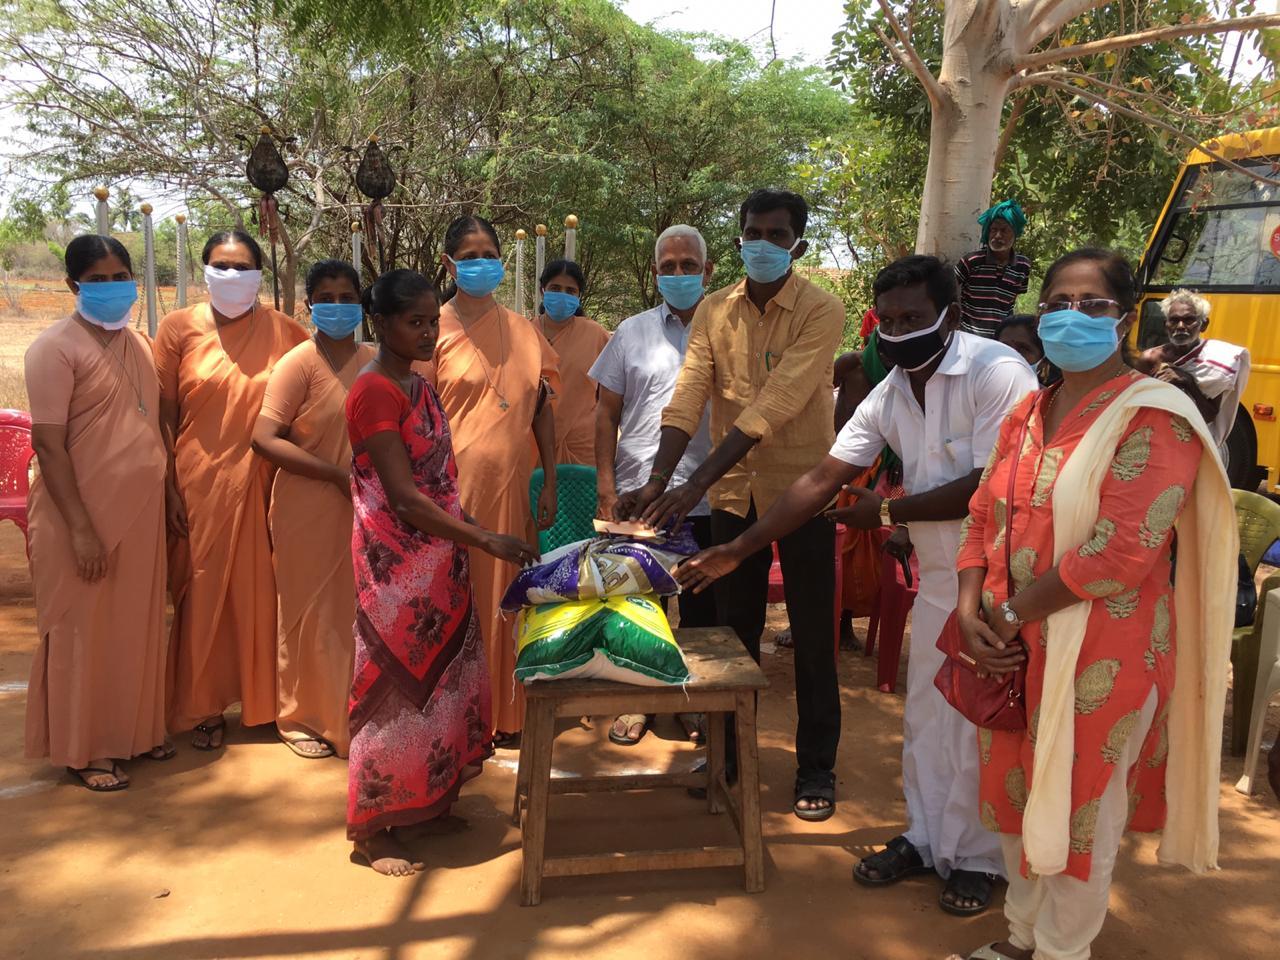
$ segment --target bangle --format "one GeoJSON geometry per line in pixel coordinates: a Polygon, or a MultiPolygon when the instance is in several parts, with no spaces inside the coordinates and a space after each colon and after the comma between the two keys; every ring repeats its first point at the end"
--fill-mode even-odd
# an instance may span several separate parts
{"type": "Polygon", "coordinates": [[[650,474],[648,482],[653,483],[655,480],[661,482],[664,486],[670,481],[670,474],[659,471],[654,471],[650,474]]]}

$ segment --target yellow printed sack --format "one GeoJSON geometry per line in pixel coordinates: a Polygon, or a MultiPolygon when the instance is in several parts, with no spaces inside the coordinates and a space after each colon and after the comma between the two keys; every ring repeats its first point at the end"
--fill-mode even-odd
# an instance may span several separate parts
{"type": "Polygon", "coordinates": [[[685,683],[691,678],[687,664],[655,595],[649,594],[544,604],[520,610],[516,628],[517,658],[514,676],[523,682],[546,679],[593,678],[650,686],[685,683]]]}

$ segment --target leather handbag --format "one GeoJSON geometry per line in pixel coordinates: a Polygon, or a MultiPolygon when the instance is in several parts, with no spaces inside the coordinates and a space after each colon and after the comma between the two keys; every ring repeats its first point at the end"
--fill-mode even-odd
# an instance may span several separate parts
{"type": "MultiPolygon", "coordinates": [[[[1014,672],[1000,676],[979,677],[977,660],[969,654],[966,641],[959,627],[957,614],[954,610],[944,624],[936,646],[946,656],[934,679],[935,685],[950,705],[976,726],[994,730],[1017,731],[1026,729],[1027,719],[1025,700],[1027,665],[1025,661],[1014,672]]],[[[1031,415],[1030,409],[1021,427],[1010,466],[1007,496],[1005,556],[1009,598],[1014,595],[1011,568],[1013,516],[1016,474],[1031,415]]]]}

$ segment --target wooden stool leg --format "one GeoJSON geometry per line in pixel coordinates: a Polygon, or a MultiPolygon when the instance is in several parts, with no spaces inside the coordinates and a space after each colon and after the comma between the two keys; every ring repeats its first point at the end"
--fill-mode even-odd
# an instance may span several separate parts
{"type": "Polygon", "coordinates": [[[753,893],[763,891],[765,886],[761,815],[759,795],[759,764],[756,722],[756,695],[754,691],[737,694],[736,726],[738,757],[738,771],[740,791],[741,837],[744,855],[745,889],[753,893]]]}
{"type": "Polygon", "coordinates": [[[705,714],[707,723],[707,766],[708,782],[707,789],[708,811],[713,814],[724,813],[724,805],[721,798],[719,784],[725,768],[725,732],[726,714],[719,712],[709,712],[705,714]]]}
{"type": "Polygon", "coordinates": [[[526,753],[529,767],[527,804],[522,837],[521,905],[534,907],[540,903],[545,844],[555,718],[553,700],[540,698],[529,702],[521,754],[521,769],[526,765],[526,753]]]}
{"type": "Polygon", "coordinates": [[[529,776],[531,751],[526,748],[527,739],[523,737],[517,759],[518,765],[514,793],[512,816],[513,825],[519,826],[521,821],[522,804],[526,801],[529,793],[529,776]]]}

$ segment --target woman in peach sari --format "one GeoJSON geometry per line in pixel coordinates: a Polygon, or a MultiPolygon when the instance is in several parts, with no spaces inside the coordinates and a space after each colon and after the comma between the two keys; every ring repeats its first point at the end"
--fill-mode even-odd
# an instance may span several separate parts
{"type": "Polygon", "coordinates": [[[555,463],[595,466],[595,416],[598,389],[587,373],[608,343],[610,335],[602,326],[582,313],[581,296],[586,281],[581,268],[575,261],[560,259],[547,264],[540,278],[543,299],[540,317],[542,332],[558,357],[561,388],[555,404],[556,434],[555,463]]]}
{"type": "Polygon", "coordinates": [[[202,254],[211,301],[173,312],[162,319],[155,343],[162,425],[173,462],[166,504],[170,534],[169,577],[174,609],[168,664],[168,727],[175,731],[194,729],[192,745],[201,750],[218,749],[225,741],[224,711],[234,703],[242,703],[242,724],[249,726],[274,722],[276,715],[276,596],[267,523],[267,501],[273,468],[251,450],[252,433],[271,370],[288,351],[307,338],[304,329],[289,317],[259,304],[257,297],[262,275],[262,251],[250,235],[238,230],[213,235],[202,254]]]}
{"type": "Polygon", "coordinates": [[[31,487],[28,506],[31,566],[40,641],[33,659],[27,704],[26,755],[63,765],[89,789],[98,793],[124,789],[130,782],[117,761],[140,755],[163,761],[175,755],[164,734],[165,597],[164,484],[166,457],[158,420],[158,388],[148,340],[127,327],[137,291],[127,250],[115,239],[92,235],[74,238],[66,249],[67,286],[78,296],[74,314],[49,326],[26,351],[25,366],[39,473],[31,487]]]}
{"type": "Polygon", "coordinates": [[[358,274],[348,262],[325,259],[313,265],[306,278],[306,299],[316,331],[311,339],[290,351],[272,370],[253,436],[254,451],[278,468],[271,493],[269,520],[278,603],[277,733],[296,755],[306,758],[346,757],[349,741],[347,712],[354,654],[352,628],[355,612],[354,581],[349,548],[352,526],[350,474],[351,452],[345,412],[346,397],[359,371],[374,357],[374,346],[355,342],[355,331],[362,321],[358,274]]]}
{"type": "MultiPolygon", "coordinates": [[[[525,452],[532,432],[547,479],[537,506],[536,529],[547,529],[555,518],[557,503],[554,466],[555,429],[550,399],[558,391],[557,356],[537,327],[499,304],[493,295],[504,274],[496,232],[490,222],[478,217],[460,217],[447,228],[444,243],[444,264],[457,285],[457,295],[440,309],[440,338],[435,353],[433,380],[452,430],[463,509],[485,528],[532,542],[536,525],[530,511],[529,484],[533,466],[525,452]]],[[[498,747],[514,746],[523,727],[524,697],[514,680],[515,648],[512,627],[499,610],[499,600],[518,568],[475,548],[471,552],[471,574],[476,607],[488,655],[498,747]]]]}

